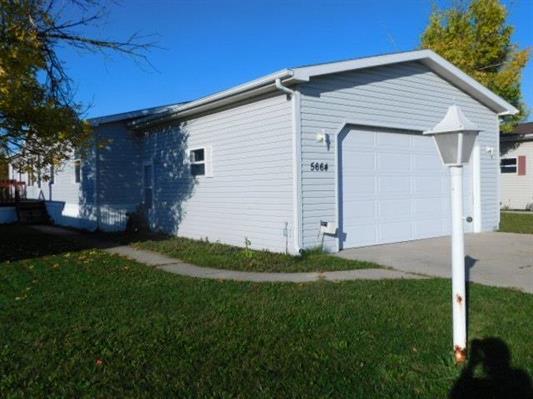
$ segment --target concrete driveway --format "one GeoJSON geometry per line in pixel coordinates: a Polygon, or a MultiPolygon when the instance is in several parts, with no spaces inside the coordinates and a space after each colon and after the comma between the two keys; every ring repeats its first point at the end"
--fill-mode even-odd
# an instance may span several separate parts
{"type": "MultiPolygon", "coordinates": [[[[533,235],[506,233],[482,233],[465,235],[465,251],[467,280],[486,285],[516,288],[525,292],[533,293],[533,235]]],[[[449,237],[436,238],[400,243],[350,249],[343,250],[337,255],[344,258],[370,261],[399,270],[433,276],[451,278],[451,242],[449,237]]]]}

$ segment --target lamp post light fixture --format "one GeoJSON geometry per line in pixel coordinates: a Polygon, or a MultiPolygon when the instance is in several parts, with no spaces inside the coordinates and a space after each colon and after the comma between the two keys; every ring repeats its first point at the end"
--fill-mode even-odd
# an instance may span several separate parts
{"type": "Polygon", "coordinates": [[[455,105],[451,105],[442,120],[430,130],[424,132],[424,135],[433,136],[443,164],[450,169],[452,245],[452,298],[453,320],[453,339],[455,362],[460,363],[465,362],[467,353],[466,344],[467,337],[466,326],[466,299],[464,247],[463,210],[463,164],[469,161],[479,129],[476,125],[466,118],[461,109],[455,105]]]}

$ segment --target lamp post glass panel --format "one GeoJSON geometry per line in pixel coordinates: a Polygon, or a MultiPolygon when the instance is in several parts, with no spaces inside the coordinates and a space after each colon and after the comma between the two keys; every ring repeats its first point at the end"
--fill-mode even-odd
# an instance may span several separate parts
{"type": "Polygon", "coordinates": [[[443,164],[450,168],[451,215],[452,237],[452,298],[453,320],[453,335],[454,353],[456,362],[461,363],[466,360],[466,342],[467,338],[466,329],[466,299],[464,249],[463,210],[463,164],[469,161],[479,130],[475,124],[468,120],[458,106],[452,104],[442,120],[432,129],[424,132],[425,135],[433,136],[443,164]]]}

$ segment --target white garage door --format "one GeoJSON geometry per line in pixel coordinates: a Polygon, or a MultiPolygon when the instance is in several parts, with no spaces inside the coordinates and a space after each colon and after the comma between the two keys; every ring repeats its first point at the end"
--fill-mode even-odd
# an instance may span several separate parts
{"type": "MultiPolygon", "coordinates": [[[[341,239],[341,247],[346,248],[405,241],[447,235],[450,231],[449,171],[442,164],[432,138],[420,135],[369,129],[352,129],[344,137],[340,136],[340,166],[339,175],[340,201],[339,208],[341,239]]],[[[465,216],[472,216],[472,174],[470,164],[464,167],[464,206],[465,216]]],[[[465,231],[472,231],[472,223],[465,223],[465,231]]]]}

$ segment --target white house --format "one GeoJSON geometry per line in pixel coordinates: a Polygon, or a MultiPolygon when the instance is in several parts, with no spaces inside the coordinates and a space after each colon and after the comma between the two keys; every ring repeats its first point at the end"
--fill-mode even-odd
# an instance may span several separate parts
{"type": "Polygon", "coordinates": [[[501,204],[502,208],[509,209],[524,210],[526,209],[533,210],[533,122],[519,124],[512,134],[504,134],[501,136],[500,153],[501,159],[500,163],[501,181],[501,204]]]}
{"type": "Polygon", "coordinates": [[[126,213],[143,204],[152,228],[181,236],[201,238],[242,246],[247,239],[252,247],[293,253],[319,245],[329,250],[421,239],[449,234],[449,181],[432,139],[421,134],[441,120],[450,105],[455,104],[481,129],[471,160],[465,168],[465,215],[473,217],[473,222],[464,224],[467,232],[493,231],[499,226],[499,115],[516,114],[515,108],[429,49],[286,69],[188,103],[94,119],[96,145],[79,159],[69,163],[46,188],[34,186],[33,197],[41,192],[49,202],[48,209],[56,222],[88,228],[123,229],[126,213]]]}

